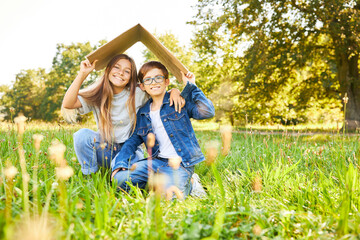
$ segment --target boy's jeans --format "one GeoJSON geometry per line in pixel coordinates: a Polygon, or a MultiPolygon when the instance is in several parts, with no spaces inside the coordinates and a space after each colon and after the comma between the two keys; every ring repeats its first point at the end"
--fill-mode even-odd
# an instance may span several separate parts
{"type": "MultiPolygon", "coordinates": [[[[151,160],[152,164],[152,169],[154,173],[161,173],[167,175],[167,180],[165,184],[165,189],[167,189],[173,185],[177,186],[183,193],[185,197],[190,194],[192,184],[191,183],[191,178],[194,171],[194,167],[185,168],[181,165],[179,169],[175,170],[168,165],[168,159],[158,159],[156,158],[151,160]]],[[[129,187],[127,183],[128,182],[143,189],[144,189],[148,181],[148,160],[144,159],[136,162],[136,169],[130,171],[129,169],[117,172],[114,177],[113,182],[118,184],[117,185],[121,188],[129,192],[129,187]]]]}
{"type": "MultiPolygon", "coordinates": [[[[73,134],[74,146],[75,152],[78,160],[81,166],[81,170],[83,174],[88,175],[97,171],[101,167],[110,168],[110,164],[112,159],[119,153],[122,147],[123,143],[114,143],[109,146],[105,146],[104,149],[101,148],[100,135],[99,133],[89,129],[81,129],[73,134]]],[[[134,163],[138,158],[143,159],[143,153],[139,147],[136,153],[137,158],[133,159],[134,163]]]]}

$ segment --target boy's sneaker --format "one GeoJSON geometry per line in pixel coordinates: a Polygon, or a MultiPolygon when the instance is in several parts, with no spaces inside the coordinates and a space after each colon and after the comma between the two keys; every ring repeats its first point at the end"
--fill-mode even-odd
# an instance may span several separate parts
{"type": "Polygon", "coordinates": [[[198,174],[194,173],[192,176],[191,180],[192,184],[192,188],[189,196],[196,197],[202,198],[206,196],[207,194],[204,189],[200,182],[200,178],[199,178],[198,174]]]}

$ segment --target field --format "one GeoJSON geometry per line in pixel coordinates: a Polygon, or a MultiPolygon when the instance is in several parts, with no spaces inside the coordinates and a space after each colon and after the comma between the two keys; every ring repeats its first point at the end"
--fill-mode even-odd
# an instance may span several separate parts
{"type": "Polygon", "coordinates": [[[347,135],[338,131],[328,134],[301,134],[294,131],[277,131],[262,129],[261,133],[247,127],[244,131],[233,131],[230,151],[225,157],[220,148],[224,143],[216,126],[209,130],[198,129],[197,136],[204,153],[210,158],[215,156],[215,161],[211,164],[201,163],[195,168],[208,192],[205,198],[188,198],[182,201],[167,201],[152,192],[141,192],[135,186],[129,194],[117,190],[109,183],[109,172],[104,170],[97,173],[91,178],[83,178],[72,145],[72,134],[79,129],[80,125],[50,124],[29,121],[24,133],[19,135],[14,124],[1,123],[0,142],[0,199],[0,239],[39,239],[236,239],[275,239],[358,239],[360,235],[360,215],[359,134],[347,135]],[[62,146],[59,142],[67,146],[63,157],[67,162],[60,163],[50,159],[55,145],[62,146]],[[40,134],[44,136],[38,152],[34,144],[33,134],[40,134]]]}

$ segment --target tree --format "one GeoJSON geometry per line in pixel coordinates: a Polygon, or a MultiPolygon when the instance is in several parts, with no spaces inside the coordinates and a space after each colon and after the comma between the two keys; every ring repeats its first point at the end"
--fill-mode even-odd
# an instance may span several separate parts
{"type": "Polygon", "coordinates": [[[40,68],[36,70],[28,69],[30,70],[23,70],[15,76],[16,78],[12,88],[4,88],[4,94],[1,99],[1,104],[5,107],[3,110],[8,118],[12,115],[14,116],[21,112],[22,113],[29,118],[36,119],[42,119],[42,113],[40,112],[40,108],[45,90],[45,80],[47,76],[45,69],[40,68]],[[14,109],[14,113],[10,114],[10,108],[14,109]]]}
{"type": "MultiPolygon", "coordinates": [[[[51,121],[59,118],[62,100],[67,89],[75,78],[79,69],[80,62],[85,59],[85,56],[106,42],[102,41],[92,47],[89,42],[83,43],[73,43],[69,45],[61,44],[57,44],[57,51],[53,61],[52,67],[48,73],[43,69],[32,70],[34,69],[24,70],[17,74],[15,82],[12,87],[1,86],[0,91],[2,94],[0,104],[5,107],[1,111],[5,113],[8,118],[21,112],[26,116],[30,118],[51,121]],[[12,107],[16,112],[10,113],[12,107]]],[[[84,83],[82,87],[89,85],[99,76],[100,72],[93,72],[84,83]]]]}
{"type": "MultiPolygon", "coordinates": [[[[57,51],[53,61],[52,67],[45,82],[46,89],[43,102],[40,106],[40,109],[43,113],[43,120],[50,121],[59,117],[60,113],[61,105],[63,97],[67,89],[75,78],[79,69],[80,64],[85,58],[85,56],[94,50],[100,45],[105,43],[105,41],[101,41],[97,46],[91,46],[90,42],[82,43],[73,43],[69,45],[61,44],[57,44],[57,51]]],[[[99,72],[93,72],[87,79],[83,86],[83,87],[88,85],[95,81],[95,79],[99,76],[99,72]]]]}
{"type": "Polygon", "coordinates": [[[289,103],[287,108],[302,110],[313,100],[323,101],[327,99],[340,99],[347,95],[349,100],[346,106],[346,118],[349,128],[355,128],[360,122],[360,91],[359,64],[360,20],[360,4],[352,0],[318,0],[314,1],[300,0],[286,0],[282,1],[272,0],[200,0],[196,6],[198,12],[192,24],[196,25],[198,30],[195,36],[194,45],[202,54],[207,55],[221,54],[219,46],[224,43],[224,39],[238,48],[243,47],[243,52],[236,57],[243,67],[244,72],[240,73],[238,79],[243,83],[237,90],[241,93],[263,102],[270,102],[274,100],[278,92],[285,86],[291,86],[289,93],[293,93],[296,107],[289,103]],[[298,75],[306,70],[306,75],[298,75]]]}

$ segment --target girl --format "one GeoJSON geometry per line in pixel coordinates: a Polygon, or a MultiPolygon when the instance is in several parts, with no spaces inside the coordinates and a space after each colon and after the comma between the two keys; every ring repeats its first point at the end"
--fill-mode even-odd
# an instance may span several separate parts
{"type": "MultiPolygon", "coordinates": [[[[111,161],[121,149],[124,142],[128,139],[136,124],[136,112],[148,99],[147,95],[137,86],[137,72],[134,60],[125,54],[117,55],[109,62],[101,79],[89,87],[80,91],[80,87],[86,78],[95,68],[97,60],[91,63],[87,60],[81,62],[79,73],[67,91],[63,100],[62,107],[66,109],[77,109],[80,114],[85,114],[92,111],[98,128],[98,133],[89,129],[81,129],[74,134],[74,148],[83,174],[88,175],[97,171],[100,166],[109,167],[111,161]]],[[[171,103],[174,103],[176,109],[180,110],[183,100],[180,96],[180,92],[177,89],[171,92],[171,103]]],[[[137,155],[140,159],[143,158],[142,150],[138,150],[137,155]]]]}

